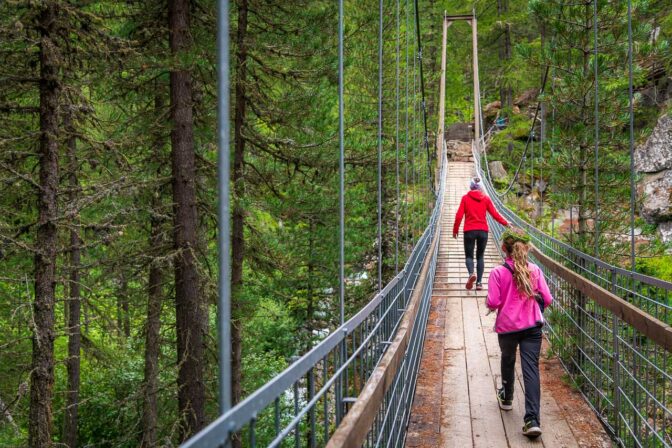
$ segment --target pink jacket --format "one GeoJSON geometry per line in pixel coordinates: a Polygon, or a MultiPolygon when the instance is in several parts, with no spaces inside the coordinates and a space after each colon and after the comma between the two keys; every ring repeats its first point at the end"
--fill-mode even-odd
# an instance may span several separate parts
{"type": "MultiPolygon", "coordinates": [[[[487,307],[498,311],[494,330],[498,333],[508,333],[520,331],[544,324],[543,314],[534,298],[526,298],[519,293],[515,285],[511,272],[505,266],[498,266],[491,271],[488,281],[487,307]]],[[[532,263],[527,263],[532,274],[532,284],[535,291],[540,293],[543,299],[545,307],[549,306],[553,299],[543,273],[539,267],[532,263]]],[[[506,262],[513,268],[513,261],[508,257],[506,262]]]]}

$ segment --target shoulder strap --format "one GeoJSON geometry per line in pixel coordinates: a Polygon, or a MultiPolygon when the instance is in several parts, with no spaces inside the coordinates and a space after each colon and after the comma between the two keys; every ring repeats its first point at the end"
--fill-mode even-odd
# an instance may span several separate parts
{"type": "Polygon", "coordinates": [[[513,268],[507,263],[505,262],[501,264],[513,275],[514,273],[513,268]]]}

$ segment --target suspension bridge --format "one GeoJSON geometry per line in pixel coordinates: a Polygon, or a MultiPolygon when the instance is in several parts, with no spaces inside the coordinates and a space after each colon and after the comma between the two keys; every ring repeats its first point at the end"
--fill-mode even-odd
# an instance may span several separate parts
{"type": "MultiPolygon", "coordinates": [[[[440,109],[435,177],[429,167],[424,173],[433,194],[434,207],[427,225],[395,277],[384,286],[381,282],[382,254],[379,247],[379,290],[365,306],[346,320],[344,309],[344,244],[343,2],[339,2],[339,89],[341,201],[340,266],[341,325],[276,377],[232,408],[228,400],[228,251],[225,238],[222,242],[220,308],[221,416],[183,445],[189,447],[267,446],[272,447],[436,447],[513,447],[534,445],[548,447],[604,446],[671,447],[672,437],[672,284],[606,263],[542,232],[506,207],[481,164],[487,154],[488,132],[483,132],[478,74],[477,23],[475,15],[444,17],[444,29],[440,109]],[[498,210],[510,222],[528,231],[533,241],[532,260],[543,269],[555,300],[547,315],[545,351],[549,354],[542,362],[542,437],[530,441],[520,434],[524,409],[520,371],[512,412],[500,412],[495,395],[499,372],[499,353],[492,315],[486,316],[484,304],[485,291],[464,291],[466,276],[461,239],[453,239],[450,231],[455,210],[471,176],[479,176],[498,210]],[[465,21],[473,28],[475,137],[470,143],[471,161],[451,161],[444,136],[446,29],[454,21],[465,21]]],[[[412,15],[415,23],[415,58],[413,79],[419,81],[420,97],[413,105],[403,104],[406,111],[413,106],[413,120],[422,123],[420,138],[410,143],[417,154],[425,150],[430,162],[423,75],[418,3],[410,13],[406,0],[406,25],[412,15]]],[[[380,1],[379,67],[378,198],[378,237],[381,242],[381,193],[383,5],[380,1]]],[[[220,151],[222,207],[221,233],[228,235],[228,150],[220,151]]],[[[224,92],[227,88],[228,17],[225,7],[220,16],[220,75],[224,92]]],[[[498,243],[503,227],[490,219],[490,239],[486,256],[486,272],[502,260],[498,243]]],[[[220,99],[220,147],[227,149],[228,98],[220,99]]],[[[399,128],[399,60],[397,56],[396,107],[399,128]]],[[[397,142],[397,183],[399,179],[399,146],[397,142]]],[[[397,1],[397,30],[401,19],[397,1]]],[[[406,138],[410,126],[406,112],[406,138]]]]}

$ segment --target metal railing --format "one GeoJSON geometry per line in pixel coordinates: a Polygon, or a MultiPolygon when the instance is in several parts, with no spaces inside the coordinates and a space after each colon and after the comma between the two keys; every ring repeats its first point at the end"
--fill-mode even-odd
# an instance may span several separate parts
{"type": "Polygon", "coordinates": [[[474,157],[479,175],[485,182],[486,189],[496,207],[501,210],[506,219],[527,231],[530,235],[535,246],[548,256],[571,269],[591,281],[607,289],[651,315],[664,322],[672,325],[672,283],[615,266],[582,252],[563,242],[544,233],[509,210],[495,193],[488,171],[481,170],[480,156],[474,152],[474,157]]]}
{"type": "MultiPolygon", "coordinates": [[[[394,338],[417,283],[419,273],[438,228],[444,189],[441,187],[427,227],[415,246],[402,271],[360,311],[285,370],[183,444],[183,448],[206,447],[224,447],[234,437],[240,438],[243,446],[294,447],[314,447],[326,445],[334,431],[341,422],[394,338]]],[[[414,353],[403,370],[406,390],[403,400],[410,404],[420,352],[414,353]]],[[[388,406],[398,406],[399,401],[390,394],[388,406]]],[[[395,417],[408,418],[407,409],[402,416],[395,411],[395,417]]],[[[445,170],[442,170],[442,187],[445,182],[445,170]]],[[[399,426],[395,423],[395,432],[399,435],[399,426]]],[[[417,331],[425,331],[416,324],[417,331]]],[[[395,419],[400,425],[402,420],[395,419]]]]}
{"type": "MultiPolygon", "coordinates": [[[[404,445],[408,421],[413,400],[431,301],[431,295],[438,257],[438,247],[441,235],[440,225],[434,234],[430,258],[426,260],[421,273],[423,289],[416,291],[409,303],[401,328],[381,362],[371,376],[357,402],[335,433],[327,448],[335,448],[344,446],[385,447],[400,447],[404,445]]],[[[442,167],[439,189],[441,198],[435,211],[440,214],[447,169],[442,167]]],[[[448,163],[444,155],[443,167],[448,163]]]]}
{"type": "MultiPolygon", "coordinates": [[[[546,334],[572,380],[617,442],[623,447],[672,447],[672,329],[670,325],[670,294],[672,284],[613,266],[579,251],[545,234],[510,211],[497,197],[491,184],[481,169],[479,155],[473,152],[477,171],[498,209],[506,219],[528,231],[535,247],[533,259],[544,271],[555,300],[546,314],[548,323],[546,334]]],[[[496,238],[500,239],[502,227],[492,220],[491,228],[496,238]]]]}

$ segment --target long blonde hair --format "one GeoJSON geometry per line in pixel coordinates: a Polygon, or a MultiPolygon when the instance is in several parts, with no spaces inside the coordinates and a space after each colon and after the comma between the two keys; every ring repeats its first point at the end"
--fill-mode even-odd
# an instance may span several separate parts
{"type": "Polygon", "coordinates": [[[534,290],[532,284],[532,274],[528,267],[528,259],[529,245],[524,238],[518,238],[513,232],[509,232],[503,239],[504,246],[508,255],[512,258],[514,264],[513,271],[513,278],[518,291],[528,298],[532,298],[534,294],[534,290]]]}

